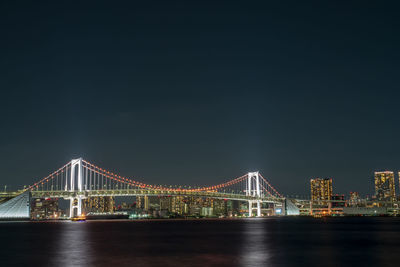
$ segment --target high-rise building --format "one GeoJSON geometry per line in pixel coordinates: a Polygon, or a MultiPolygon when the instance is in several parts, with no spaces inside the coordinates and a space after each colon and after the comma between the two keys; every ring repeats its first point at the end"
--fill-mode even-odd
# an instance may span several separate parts
{"type": "Polygon", "coordinates": [[[310,180],[311,188],[311,200],[314,201],[321,202],[321,204],[327,204],[332,198],[332,179],[330,178],[322,179],[324,178],[316,178],[310,180]]]}
{"type": "MultiPolygon", "coordinates": [[[[399,178],[399,189],[400,187],[400,171],[398,172],[399,178]]],[[[400,194],[397,198],[398,201],[400,201],[400,194]]]]}
{"type": "Polygon", "coordinates": [[[395,201],[396,196],[395,191],[394,173],[391,171],[381,171],[379,172],[375,172],[375,195],[377,199],[378,200],[395,201]]]}

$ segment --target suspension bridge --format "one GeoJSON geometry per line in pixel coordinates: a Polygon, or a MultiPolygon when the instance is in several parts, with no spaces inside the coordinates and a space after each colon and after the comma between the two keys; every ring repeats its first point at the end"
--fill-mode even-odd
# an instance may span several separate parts
{"type": "MultiPolygon", "coordinates": [[[[274,204],[283,203],[284,199],[282,195],[258,172],[250,172],[246,174],[219,184],[201,187],[181,186],[172,186],[152,185],[148,184],[116,174],[93,164],[81,158],[72,160],[60,168],[25,189],[24,192],[28,192],[34,198],[62,198],[70,201],[70,217],[81,216],[83,212],[82,201],[87,198],[102,196],[189,196],[244,201],[248,202],[248,211],[249,216],[253,216],[253,211],[256,210],[256,216],[261,216],[261,209],[262,203],[270,203],[274,204]]],[[[12,207],[6,203],[0,204],[0,218],[11,211],[12,207]]],[[[15,204],[12,206],[19,206],[15,204]]]]}

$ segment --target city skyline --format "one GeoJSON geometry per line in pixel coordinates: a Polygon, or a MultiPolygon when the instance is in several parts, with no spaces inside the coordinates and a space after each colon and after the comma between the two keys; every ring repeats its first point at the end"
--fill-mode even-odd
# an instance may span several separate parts
{"type": "Polygon", "coordinates": [[[335,192],[332,178],[316,178],[310,179],[311,195],[309,199],[296,196],[291,197],[278,192],[260,172],[251,172],[223,183],[199,187],[188,187],[180,185],[152,185],[130,178],[124,177],[89,162],[81,158],[72,160],[48,175],[21,191],[17,192],[1,192],[2,201],[0,215],[3,219],[20,218],[35,220],[78,220],[107,218],[112,219],[123,218],[127,219],[160,218],[233,218],[275,216],[312,216],[316,217],[335,216],[398,216],[400,209],[400,197],[396,195],[395,176],[393,171],[382,171],[374,173],[375,194],[371,196],[363,197],[357,192],[349,192],[349,195],[335,192]],[[123,208],[116,205],[116,200],[131,198],[136,200],[132,205],[125,203],[123,208]],[[69,202],[69,207],[59,208],[59,199],[69,202]]]}

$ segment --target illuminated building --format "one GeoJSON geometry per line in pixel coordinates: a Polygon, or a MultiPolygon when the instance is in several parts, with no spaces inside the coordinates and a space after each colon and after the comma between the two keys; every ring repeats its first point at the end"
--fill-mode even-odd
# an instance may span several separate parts
{"type": "Polygon", "coordinates": [[[171,213],[175,213],[181,215],[187,213],[187,206],[185,202],[184,201],[184,197],[182,196],[174,196],[170,198],[170,203],[169,210],[171,213]]]}
{"type": "Polygon", "coordinates": [[[201,212],[201,216],[208,217],[212,216],[213,214],[213,208],[209,207],[202,207],[201,212]]]}
{"type": "Polygon", "coordinates": [[[114,208],[115,202],[114,197],[110,196],[105,196],[103,197],[90,197],[84,200],[84,206],[87,213],[112,213],[114,212],[114,208]]]}
{"type": "Polygon", "coordinates": [[[203,199],[199,197],[187,197],[187,201],[186,203],[188,206],[188,215],[193,216],[200,216],[203,202],[203,199]]]}
{"type": "Polygon", "coordinates": [[[320,202],[323,204],[329,203],[326,201],[330,201],[332,197],[332,179],[329,178],[325,179],[320,178],[310,179],[311,189],[311,200],[313,201],[320,202]]]}
{"type": "Polygon", "coordinates": [[[350,192],[349,203],[350,206],[356,206],[360,205],[361,201],[360,197],[358,192],[350,192]]]}
{"type": "Polygon", "coordinates": [[[60,216],[61,212],[59,210],[58,203],[58,199],[49,199],[37,198],[32,202],[31,213],[31,218],[34,220],[56,219],[60,216]]]}
{"type": "Polygon", "coordinates": [[[170,201],[170,197],[161,196],[163,197],[159,197],[159,200],[160,204],[159,202],[160,209],[161,211],[165,210],[164,211],[169,209],[170,203],[169,205],[170,201]]]}
{"type": "Polygon", "coordinates": [[[148,196],[144,196],[144,204],[143,202],[144,206],[143,204],[143,209],[147,211],[148,209],[149,211],[149,197],[148,196]]]}
{"type": "Polygon", "coordinates": [[[248,213],[248,203],[244,202],[240,202],[239,205],[239,215],[242,216],[248,213]]]}
{"type": "Polygon", "coordinates": [[[136,207],[137,209],[141,209],[142,207],[142,198],[140,196],[136,196],[136,207]]]}
{"type": "MultiPolygon", "coordinates": [[[[399,187],[400,185],[400,171],[398,172],[399,178],[399,187]]],[[[398,201],[400,201],[400,197],[399,195],[398,201]]]]}
{"type": "Polygon", "coordinates": [[[394,173],[391,171],[382,171],[380,172],[375,172],[375,195],[377,200],[395,201],[396,196],[395,194],[394,173]]]}
{"type": "Polygon", "coordinates": [[[157,198],[155,197],[149,197],[148,204],[149,208],[148,209],[154,213],[154,211],[156,211],[160,210],[160,204],[157,198]]]}
{"type": "Polygon", "coordinates": [[[333,194],[331,198],[332,202],[332,208],[343,207],[345,207],[345,196],[343,195],[335,194],[334,196],[333,194]]]}
{"type": "Polygon", "coordinates": [[[214,199],[212,207],[213,209],[213,215],[218,216],[227,216],[227,201],[226,201],[222,199],[214,199]]]}

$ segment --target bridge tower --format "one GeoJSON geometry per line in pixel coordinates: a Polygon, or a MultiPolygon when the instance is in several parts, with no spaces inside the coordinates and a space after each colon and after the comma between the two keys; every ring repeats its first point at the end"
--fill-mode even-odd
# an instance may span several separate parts
{"type": "Polygon", "coordinates": [[[83,188],[83,181],[82,177],[83,171],[82,162],[82,158],[77,158],[79,159],[72,159],[70,165],[71,163],[71,169],[70,171],[69,182],[67,178],[65,187],[65,191],[75,192],[76,194],[72,197],[70,199],[70,217],[78,216],[82,215],[82,210],[83,188]],[[69,183],[69,188],[68,186],[69,183]]]}
{"type": "MultiPolygon", "coordinates": [[[[246,196],[261,197],[260,182],[259,172],[249,172],[247,176],[247,185],[246,196]]],[[[259,200],[250,200],[248,201],[249,207],[249,217],[252,217],[253,203],[256,203],[257,214],[257,218],[261,216],[261,201],[259,200]]]]}

